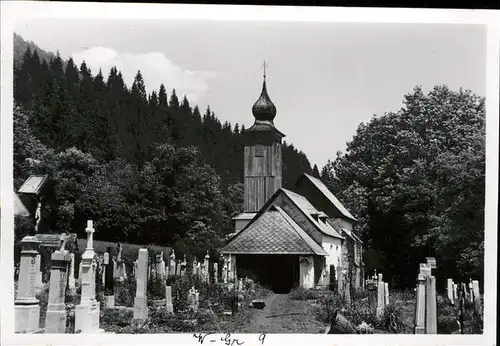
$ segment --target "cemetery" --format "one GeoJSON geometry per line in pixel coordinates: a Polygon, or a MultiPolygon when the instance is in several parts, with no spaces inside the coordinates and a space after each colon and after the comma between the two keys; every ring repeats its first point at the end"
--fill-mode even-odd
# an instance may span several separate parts
{"type": "Polygon", "coordinates": [[[41,273],[38,249],[41,243],[34,236],[26,236],[21,242],[22,249],[16,291],[15,309],[16,333],[157,333],[180,332],[221,332],[227,328],[235,332],[270,332],[359,333],[403,333],[426,334],[449,333],[481,333],[483,304],[478,281],[473,279],[468,283],[456,283],[450,278],[438,291],[432,271],[438,269],[434,258],[428,258],[420,265],[415,292],[391,292],[388,283],[383,281],[383,273],[378,273],[367,279],[363,289],[345,290],[342,285],[328,289],[308,289],[297,287],[287,295],[279,295],[280,303],[270,308],[265,304],[272,301],[273,292],[250,279],[238,276],[234,266],[228,269],[228,260],[223,256],[211,258],[207,252],[204,258],[188,260],[189,255],[177,256],[174,249],[167,254],[146,248],[139,249],[135,260],[122,258],[122,246],[108,247],[104,253],[96,253],[93,246],[96,232],[91,219],[86,225],[87,243],[79,264],[75,263],[75,253],[68,252],[66,234],[60,234],[60,248],[53,250],[50,261],[50,273],[41,273]],[[295,329],[286,329],[288,323],[282,323],[294,315],[290,323],[295,323],[295,329]],[[254,322],[270,317],[266,328],[254,322]],[[267,316],[261,314],[266,310],[267,316]]]}
{"type": "MultiPolygon", "coordinates": [[[[277,110],[268,93],[265,61],[261,93],[251,109],[254,123],[248,128],[221,124],[209,107],[203,116],[189,105],[186,96],[181,104],[173,89],[168,100],[164,85],[148,98],[140,70],[129,92],[116,68],[112,68],[107,86],[101,73],[94,78],[84,63],[79,70],[71,59],[65,68],[59,54],[47,64],[41,64],[38,54],[26,49],[16,73],[15,139],[14,192],[16,206],[14,240],[15,333],[27,334],[76,334],[229,333],[394,334],[483,334],[484,302],[484,100],[473,94],[437,86],[425,96],[419,87],[405,97],[403,109],[360,124],[346,151],[321,169],[312,169],[304,154],[282,140],[285,136],[274,122],[277,110]],[[66,106],[79,105],[73,110],[49,109],[54,100],[41,91],[34,97],[29,90],[43,90],[60,82],[74,92],[66,106]],[[42,84],[31,85],[32,76],[49,79],[42,84]],[[98,132],[90,125],[97,117],[103,121],[98,132]],[[434,118],[430,123],[420,110],[429,110],[434,118]],[[449,136],[450,116],[457,130],[449,136]],[[66,121],[74,127],[54,123],[67,116],[66,121]],[[103,104],[79,101],[101,99],[103,104]],[[59,129],[68,127],[68,133],[60,134],[59,129]],[[54,133],[44,136],[47,127],[54,133]]],[[[319,125],[311,121],[311,131],[319,125]]]]}

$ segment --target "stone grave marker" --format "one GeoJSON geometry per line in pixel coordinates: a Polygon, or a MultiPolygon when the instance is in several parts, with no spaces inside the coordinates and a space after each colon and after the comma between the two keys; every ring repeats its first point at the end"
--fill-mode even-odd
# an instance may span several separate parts
{"type": "Polygon", "coordinates": [[[204,277],[203,275],[204,282],[209,283],[210,281],[209,268],[210,258],[208,249],[204,259],[204,277]]]}
{"type": "Polygon", "coordinates": [[[437,334],[437,306],[436,285],[435,276],[426,276],[426,289],[427,293],[426,306],[426,334],[437,334]]]}
{"type": "Polygon", "coordinates": [[[34,333],[39,331],[40,311],[39,301],[35,296],[36,274],[37,276],[36,261],[36,257],[38,254],[38,250],[41,242],[37,240],[35,236],[25,236],[21,242],[21,254],[19,276],[15,302],[14,317],[14,325],[15,333],[34,333]]]}
{"type": "Polygon", "coordinates": [[[68,251],[55,251],[51,256],[51,271],[49,287],[49,292],[45,323],[45,333],[51,333],[64,334],[66,330],[66,307],[65,303],[67,276],[67,269],[71,259],[68,251]]]}
{"type": "Polygon", "coordinates": [[[425,334],[425,320],[426,298],[426,279],[424,275],[420,273],[417,279],[416,302],[415,317],[415,321],[414,334],[425,334]]]}
{"type": "Polygon", "coordinates": [[[378,275],[377,292],[377,303],[376,316],[380,318],[383,314],[385,306],[385,291],[384,293],[385,286],[383,280],[383,274],[379,273],[378,275]]]}
{"type": "Polygon", "coordinates": [[[169,274],[170,275],[172,276],[175,275],[176,271],[176,263],[175,252],[173,248],[170,257],[169,274]]]}
{"type": "Polygon", "coordinates": [[[187,262],[186,255],[184,255],[183,262],[181,264],[181,276],[185,276],[186,274],[187,262]]]}
{"type": "Polygon", "coordinates": [[[146,320],[148,316],[147,297],[147,287],[148,255],[148,250],[144,248],[139,250],[137,264],[137,271],[136,280],[137,284],[136,295],[134,302],[134,319],[142,321],[146,320]]]}
{"type": "Polygon", "coordinates": [[[170,286],[166,286],[166,304],[167,312],[173,313],[172,295],[172,287],[170,286]]]}
{"type": "Polygon", "coordinates": [[[177,262],[176,273],[176,275],[179,276],[181,275],[181,262],[179,259],[177,262]]]}
{"type": "Polygon", "coordinates": [[[35,287],[37,288],[41,288],[43,287],[42,276],[41,259],[41,255],[39,254],[37,254],[35,258],[36,275],[35,279],[35,287]]]}
{"type": "Polygon", "coordinates": [[[482,312],[481,297],[479,287],[479,281],[477,280],[472,280],[473,292],[474,302],[474,306],[477,317],[477,318],[482,320],[482,312]]]}
{"type": "Polygon", "coordinates": [[[116,259],[116,274],[117,278],[119,281],[123,281],[127,279],[126,266],[124,261],[122,258],[122,251],[123,247],[119,242],[118,247],[118,251],[116,259]]]}
{"type": "Polygon", "coordinates": [[[157,254],[156,257],[156,273],[158,278],[162,280],[165,279],[166,275],[164,258],[163,257],[163,252],[160,252],[160,254],[157,254]]]}
{"type": "Polygon", "coordinates": [[[93,234],[95,231],[92,220],[88,220],[86,229],[87,237],[87,246],[85,251],[82,256],[82,272],[80,276],[81,278],[81,303],[75,307],[75,332],[88,333],[99,333],[104,331],[99,328],[99,316],[100,308],[99,303],[96,299],[95,285],[96,279],[96,270],[95,253],[93,247],[93,234]]]}
{"type": "Polygon", "coordinates": [[[69,273],[68,276],[68,287],[72,292],[73,295],[75,291],[76,293],[75,271],[75,257],[74,253],[70,253],[69,273]]]}
{"type": "Polygon", "coordinates": [[[453,304],[454,302],[453,285],[453,280],[450,278],[448,278],[447,281],[447,296],[451,303],[453,304]]]}
{"type": "Polygon", "coordinates": [[[215,261],[213,265],[214,267],[214,283],[218,284],[218,263],[216,262],[215,261]]]}
{"type": "Polygon", "coordinates": [[[228,282],[227,267],[225,259],[223,260],[222,275],[222,280],[224,284],[227,284],[228,282]]]}
{"type": "Polygon", "coordinates": [[[104,255],[105,276],[104,281],[104,290],[105,304],[106,308],[114,308],[115,304],[114,287],[114,262],[111,257],[111,247],[107,247],[107,251],[104,255]]]}
{"type": "Polygon", "coordinates": [[[388,283],[386,282],[384,282],[384,295],[385,293],[384,304],[385,306],[389,305],[389,292],[388,283]]]}

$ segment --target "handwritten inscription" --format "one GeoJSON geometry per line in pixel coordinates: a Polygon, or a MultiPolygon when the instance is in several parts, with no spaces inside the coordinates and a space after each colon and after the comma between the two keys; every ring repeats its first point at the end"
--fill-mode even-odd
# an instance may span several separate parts
{"type": "MultiPolygon", "coordinates": [[[[214,333],[193,333],[193,337],[198,340],[199,343],[202,344],[206,341],[210,343],[220,343],[227,346],[238,346],[242,345],[246,342],[232,336],[231,333],[227,333],[220,337],[219,337],[214,333]]],[[[258,341],[263,345],[266,337],[266,333],[261,333],[258,338],[258,341]]]]}

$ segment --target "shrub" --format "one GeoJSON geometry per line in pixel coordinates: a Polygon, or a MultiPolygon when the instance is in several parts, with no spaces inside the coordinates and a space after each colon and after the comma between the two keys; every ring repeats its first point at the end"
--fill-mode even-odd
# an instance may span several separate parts
{"type": "Polygon", "coordinates": [[[356,301],[362,300],[368,298],[368,291],[364,289],[360,288],[353,290],[352,294],[352,298],[355,302],[356,301]]]}
{"type": "Polygon", "coordinates": [[[175,311],[177,312],[184,311],[188,309],[188,295],[189,291],[193,286],[196,288],[200,288],[201,284],[201,281],[193,276],[189,274],[185,276],[173,276],[168,278],[167,285],[172,285],[172,299],[175,311]]]}
{"type": "Polygon", "coordinates": [[[121,328],[125,327],[130,326],[131,322],[133,318],[133,311],[129,309],[104,309],[100,311],[100,323],[101,327],[108,331],[110,326],[115,326],[121,328]]]}
{"type": "Polygon", "coordinates": [[[390,304],[385,307],[384,312],[379,322],[379,327],[383,328],[388,331],[392,333],[396,333],[396,334],[405,332],[407,327],[403,320],[403,316],[401,308],[394,304],[390,304]]]}
{"type": "Polygon", "coordinates": [[[149,280],[148,281],[148,286],[147,290],[148,302],[152,302],[153,300],[157,300],[166,299],[165,292],[166,294],[165,285],[165,280],[158,277],[154,277],[149,280]]]}
{"type": "Polygon", "coordinates": [[[290,293],[290,298],[294,300],[314,300],[319,298],[319,297],[318,293],[311,289],[306,289],[302,287],[298,287],[293,289],[290,293]]]}
{"type": "Polygon", "coordinates": [[[327,324],[330,324],[335,312],[345,306],[345,300],[341,296],[337,294],[330,293],[322,298],[319,303],[319,309],[316,316],[317,319],[327,324]]]}
{"type": "Polygon", "coordinates": [[[364,322],[369,325],[373,327],[379,326],[380,322],[372,312],[367,305],[363,304],[355,304],[357,305],[352,305],[342,310],[341,313],[356,327],[360,325],[364,322]]]}
{"type": "Polygon", "coordinates": [[[136,282],[135,277],[129,276],[128,278],[122,281],[115,280],[114,285],[115,301],[115,305],[119,306],[134,307],[134,301],[136,293],[136,282]]]}
{"type": "Polygon", "coordinates": [[[200,291],[200,302],[199,309],[210,309],[217,313],[230,309],[230,301],[232,297],[232,293],[222,284],[218,283],[216,284],[210,285],[202,287],[200,291]]]}

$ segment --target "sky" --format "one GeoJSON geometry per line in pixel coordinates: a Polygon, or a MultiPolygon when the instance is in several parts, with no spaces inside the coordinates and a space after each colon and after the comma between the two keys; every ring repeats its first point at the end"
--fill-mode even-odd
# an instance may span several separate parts
{"type": "Polygon", "coordinates": [[[60,53],[63,58],[71,56],[79,65],[84,59],[94,74],[101,68],[106,78],[111,67],[116,66],[123,73],[126,83],[130,86],[137,71],[141,69],[148,93],[159,88],[163,82],[169,94],[174,87],[180,99],[186,94],[192,106],[198,104],[202,113],[208,104],[221,121],[243,124],[248,128],[253,124],[252,105],[259,97],[262,85],[262,63],[266,61],[267,86],[270,97],[277,108],[276,127],[286,135],[285,140],[304,152],[312,164],[320,167],[336,157],[336,151],[344,151],[360,123],[369,121],[374,114],[381,115],[401,108],[404,95],[410,93],[417,84],[427,91],[435,85],[446,85],[453,89],[468,89],[481,96],[486,94],[486,30],[480,25],[432,24],[266,22],[252,22],[192,20],[44,19],[39,18],[16,24],[14,30],[26,40],[32,41],[45,50],[60,53]]]}

